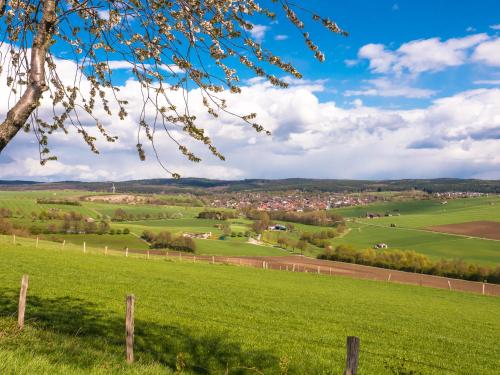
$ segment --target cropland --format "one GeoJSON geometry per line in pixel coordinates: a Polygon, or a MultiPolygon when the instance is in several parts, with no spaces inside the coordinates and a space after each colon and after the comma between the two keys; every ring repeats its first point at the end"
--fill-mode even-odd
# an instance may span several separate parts
{"type": "Polygon", "coordinates": [[[333,210],[347,218],[350,231],[340,238],[333,239],[333,243],[338,244],[343,243],[352,245],[357,248],[369,248],[378,243],[384,243],[388,245],[388,249],[414,250],[435,259],[444,258],[452,258],[484,264],[495,265],[500,264],[500,242],[498,237],[500,233],[500,198],[496,196],[450,200],[444,205],[442,200],[435,199],[400,202],[386,202],[357,207],[333,210]],[[379,214],[381,217],[367,218],[368,213],[379,214]],[[489,224],[478,229],[478,222],[487,222],[489,224]]]}
{"type": "Polygon", "coordinates": [[[441,225],[429,227],[429,230],[446,233],[453,234],[461,235],[469,237],[473,237],[484,238],[495,240],[500,240],[500,222],[486,221],[473,221],[469,222],[457,224],[441,225]]]}
{"type": "Polygon", "coordinates": [[[498,323],[500,299],[496,297],[378,281],[360,280],[345,277],[280,271],[151,257],[109,253],[106,257],[100,248],[89,247],[84,254],[79,246],[68,244],[63,251],[58,243],[40,241],[37,248],[34,239],[18,239],[14,246],[10,236],[0,236],[0,372],[21,374],[48,373],[66,374],[111,373],[149,374],[180,373],[278,374],[341,373],[344,365],[346,335],[357,335],[361,340],[359,374],[417,373],[422,374],[495,374],[498,368],[500,327],[498,323]],[[125,296],[134,293],[136,300],[135,327],[135,364],[125,365],[124,332],[125,296]],[[30,275],[25,328],[20,332],[16,327],[16,312],[20,279],[23,274],[30,275]]]}

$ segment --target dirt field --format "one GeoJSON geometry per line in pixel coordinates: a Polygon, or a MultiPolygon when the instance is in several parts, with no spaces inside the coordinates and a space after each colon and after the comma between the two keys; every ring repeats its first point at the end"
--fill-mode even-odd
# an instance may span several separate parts
{"type": "Polygon", "coordinates": [[[475,222],[470,222],[455,224],[433,226],[425,229],[433,231],[438,232],[461,235],[491,239],[500,240],[500,222],[488,221],[473,221],[475,222]]]}
{"type": "MultiPolygon", "coordinates": [[[[414,273],[339,262],[315,259],[301,256],[269,257],[243,257],[204,256],[160,250],[150,250],[150,255],[165,256],[190,261],[202,261],[219,264],[229,264],[262,268],[292,272],[305,272],[326,275],[338,275],[357,278],[417,285],[438,288],[478,293],[483,293],[483,287],[483,283],[457,279],[414,273]]],[[[500,296],[500,285],[485,283],[484,288],[484,294],[500,296]]],[[[145,254],[142,250],[130,250],[130,252],[145,254]]]]}

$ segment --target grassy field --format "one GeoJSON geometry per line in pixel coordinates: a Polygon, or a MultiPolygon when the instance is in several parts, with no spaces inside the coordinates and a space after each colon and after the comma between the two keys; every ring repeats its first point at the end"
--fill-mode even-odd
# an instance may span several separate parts
{"type": "MultiPolygon", "coordinates": [[[[487,220],[500,221],[500,197],[496,196],[458,199],[449,200],[446,204],[442,204],[440,200],[421,200],[397,202],[385,202],[368,205],[332,210],[346,217],[359,218],[365,216],[367,212],[384,214],[387,213],[394,215],[400,214],[400,216],[395,216],[376,218],[377,222],[386,224],[397,223],[403,226],[416,228],[434,225],[459,223],[468,221],[487,220]]],[[[364,221],[371,219],[360,219],[364,221]]]]}
{"type": "Polygon", "coordinates": [[[280,256],[291,255],[284,250],[277,248],[265,246],[260,246],[247,243],[246,239],[240,240],[231,238],[226,240],[196,240],[196,253],[202,255],[224,255],[228,256],[232,255],[239,256],[280,256]]]}
{"type": "Polygon", "coordinates": [[[482,239],[428,232],[424,229],[434,225],[450,224],[484,220],[500,221],[500,197],[491,196],[485,197],[449,200],[446,205],[437,200],[424,200],[400,202],[385,202],[364,206],[334,210],[352,219],[349,223],[350,231],[342,238],[334,239],[333,244],[350,244],[357,248],[366,248],[371,247],[380,242],[387,243],[390,249],[413,250],[427,255],[432,259],[445,258],[461,259],[471,262],[493,265],[497,265],[500,260],[500,242],[482,239]],[[368,212],[384,214],[389,212],[392,216],[370,219],[359,218],[368,212]],[[392,223],[397,227],[391,227],[392,223]]]}
{"type": "MultiPolygon", "coordinates": [[[[466,261],[496,266],[500,260],[500,242],[425,231],[428,226],[467,222],[477,220],[487,220],[500,221],[500,197],[489,196],[479,198],[453,199],[442,205],[442,200],[426,199],[409,201],[401,200],[375,203],[370,205],[333,210],[348,217],[349,231],[344,235],[331,241],[332,245],[349,244],[359,249],[372,247],[378,242],[388,243],[389,249],[412,250],[428,255],[431,259],[448,258],[459,258],[466,261]],[[368,212],[392,215],[373,219],[360,218],[368,212]]],[[[32,227],[46,228],[51,224],[61,225],[62,221],[32,221],[30,213],[57,207],[65,212],[76,211],[86,216],[95,218],[99,215],[112,216],[115,210],[120,208],[134,214],[151,214],[152,219],[110,223],[113,229],[130,229],[135,236],[57,235],[57,237],[79,245],[86,239],[87,244],[101,247],[108,246],[118,249],[126,248],[145,249],[147,245],[136,237],[146,230],[154,232],[169,231],[176,235],[184,233],[212,233],[214,237],[221,236],[222,230],[217,227],[225,222],[221,221],[195,218],[204,207],[135,205],[115,204],[83,201],[81,206],[55,205],[36,204],[36,198],[78,199],[85,192],[71,191],[38,191],[34,192],[0,192],[0,207],[10,208],[14,212],[19,209],[24,216],[11,219],[12,223],[32,227]],[[155,219],[159,213],[173,214],[177,218],[169,219],[155,219]]],[[[282,255],[282,250],[248,244],[231,237],[228,241],[200,242],[198,249],[199,254],[222,255],[282,255]]],[[[327,228],[294,223],[294,231],[285,233],[268,232],[262,238],[274,245],[279,237],[284,236],[296,243],[303,232],[318,232],[327,228]]],[[[227,220],[232,232],[243,233],[249,230],[252,222],[245,218],[227,220]]],[[[315,256],[324,251],[310,244],[305,255],[315,256]]]]}
{"type": "Polygon", "coordinates": [[[173,373],[177,364],[184,362],[184,373],[221,373],[238,374],[267,373],[280,373],[280,364],[288,363],[288,374],[340,374],[343,368],[346,335],[357,335],[361,338],[360,374],[377,374],[394,373],[401,364],[422,374],[496,374],[499,366],[500,299],[491,297],[380,282],[356,280],[345,278],[262,270],[242,267],[82,254],[69,246],[66,252],[45,249],[50,244],[42,242],[38,250],[26,239],[16,246],[9,245],[10,238],[0,237],[0,373],[31,374],[35,373],[94,374],[112,373],[147,374],[173,373]],[[124,364],[124,296],[130,292],[136,295],[136,364],[129,366],[124,364]],[[30,276],[26,328],[21,334],[14,328],[20,278],[25,272],[30,276]]]}
{"type": "Polygon", "coordinates": [[[139,238],[131,234],[126,235],[124,234],[116,235],[104,234],[100,235],[96,234],[57,234],[53,235],[45,235],[42,237],[59,242],[66,241],[66,243],[70,243],[78,246],[82,246],[84,241],[89,246],[101,248],[101,249],[107,246],[111,249],[121,250],[127,247],[130,249],[145,250],[149,249],[149,245],[139,238]]]}

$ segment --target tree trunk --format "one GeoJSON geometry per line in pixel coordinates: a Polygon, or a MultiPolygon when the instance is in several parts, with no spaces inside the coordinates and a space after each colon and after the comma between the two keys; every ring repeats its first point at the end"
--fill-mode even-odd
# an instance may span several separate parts
{"type": "MultiPolygon", "coordinates": [[[[55,0],[43,0],[43,13],[32,43],[30,68],[27,88],[17,103],[9,110],[5,119],[0,125],[0,153],[26,123],[29,117],[38,106],[43,93],[48,89],[45,78],[45,60],[55,29],[56,20],[55,0]]],[[[1,8],[3,2],[0,0],[0,12],[1,8]]]]}

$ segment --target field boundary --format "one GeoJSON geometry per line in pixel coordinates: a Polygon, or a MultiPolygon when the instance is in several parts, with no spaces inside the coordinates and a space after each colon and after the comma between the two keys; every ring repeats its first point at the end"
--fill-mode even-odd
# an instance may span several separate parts
{"type": "Polygon", "coordinates": [[[390,226],[386,226],[381,224],[369,223],[357,221],[355,224],[359,224],[363,225],[368,226],[380,227],[386,229],[405,230],[430,233],[435,234],[440,234],[455,237],[459,237],[467,239],[476,239],[489,241],[500,242],[500,240],[490,238],[473,236],[458,234],[443,232],[420,228],[413,228],[401,226],[392,227],[390,226]]]}
{"type": "MultiPolygon", "coordinates": [[[[318,259],[299,255],[277,256],[237,256],[199,255],[192,253],[154,249],[148,250],[126,249],[122,250],[103,248],[88,247],[84,244],[80,247],[76,245],[65,247],[59,243],[47,241],[40,241],[40,248],[61,252],[79,252],[83,255],[124,256],[133,259],[162,260],[193,262],[203,262],[215,264],[224,264],[236,266],[244,266],[276,271],[309,273],[327,276],[344,276],[359,279],[405,284],[444,289],[452,291],[470,292],[493,296],[500,296],[500,285],[452,278],[432,275],[394,270],[350,263],[318,259]]],[[[21,241],[30,246],[37,247],[35,240],[28,238],[18,238],[17,243],[21,241]]],[[[4,236],[4,242],[8,237],[4,236]]]]}

